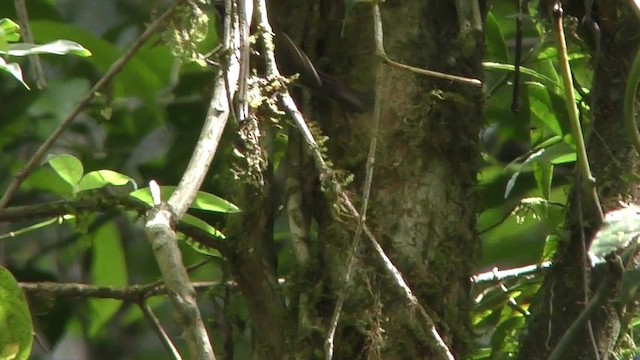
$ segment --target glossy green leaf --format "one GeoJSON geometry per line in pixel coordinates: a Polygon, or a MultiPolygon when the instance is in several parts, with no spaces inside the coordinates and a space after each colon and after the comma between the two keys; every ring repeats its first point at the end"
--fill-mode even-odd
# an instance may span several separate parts
{"type": "Polygon", "coordinates": [[[30,89],[29,87],[24,80],[22,70],[19,64],[15,63],[8,63],[2,58],[0,58],[0,70],[1,70],[8,73],[20,82],[25,88],[30,89]]]}
{"type": "Polygon", "coordinates": [[[14,277],[7,269],[0,267],[0,358],[7,359],[25,360],[29,358],[32,346],[34,334],[34,330],[28,304],[14,277]]]}
{"type": "Polygon", "coordinates": [[[59,155],[55,155],[51,157],[47,161],[55,172],[66,182],[72,187],[76,186],[82,177],[84,171],[83,166],[79,159],[72,155],[66,154],[59,155]]]}
{"type": "Polygon", "coordinates": [[[91,56],[91,52],[84,48],[80,44],[67,40],[58,40],[42,45],[24,43],[10,44],[7,52],[0,51],[0,53],[4,53],[13,56],[26,56],[36,54],[55,54],[59,55],[70,54],[83,57],[91,56]]]}
{"type": "MultiPolygon", "coordinates": [[[[199,191],[194,201],[191,206],[191,208],[199,209],[207,211],[226,213],[236,213],[240,211],[238,207],[230,202],[219,197],[205,192],[199,191]]],[[[153,207],[153,203],[149,188],[143,188],[130,193],[131,196],[153,207]]],[[[167,201],[176,189],[176,186],[161,186],[161,197],[163,201],[167,201]]]]}
{"type": "Polygon", "coordinates": [[[206,222],[194,216],[186,213],[182,220],[187,224],[191,225],[204,231],[214,237],[218,238],[222,240],[226,238],[225,235],[210,225],[206,222]]]}
{"type": "MultiPolygon", "coordinates": [[[[113,222],[109,222],[97,229],[92,238],[92,255],[91,274],[94,285],[101,286],[108,286],[123,287],[127,285],[128,281],[128,276],[124,252],[119,231],[113,222]]],[[[93,337],[100,331],[105,324],[109,322],[116,313],[122,304],[122,301],[107,299],[94,299],[89,301],[90,308],[92,312],[90,328],[89,332],[93,337]]]]}
{"type": "Polygon", "coordinates": [[[93,171],[88,173],[82,177],[77,186],[77,192],[101,188],[109,185],[118,186],[122,186],[130,183],[134,183],[132,179],[125,175],[111,170],[99,170],[97,171],[93,171]]]}
{"type": "MultiPolygon", "coordinates": [[[[3,43],[11,42],[15,42],[19,41],[20,37],[20,29],[19,25],[10,19],[6,18],[2,18],[4,19],[0,19],[0,41],[3,43]]],[[[0,50],[4,50],[3,46],[0,50]]]]}

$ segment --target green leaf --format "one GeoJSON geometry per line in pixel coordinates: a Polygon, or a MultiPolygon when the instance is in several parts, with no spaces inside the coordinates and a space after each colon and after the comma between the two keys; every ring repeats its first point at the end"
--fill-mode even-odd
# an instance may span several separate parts
{"type": "MultiPolygon", "coordinates": [[[[92,245],[92,256],[91,273],[94,285],[101,286],[110,286],[123,287],[127,285],[128,281],[128,277],[125,256],[119,232],[117,228],[113,222],[109,222],[102,226],[93,234],[92,245]]],[[[93,314],[90,318],[91,322],[89,332],[93,337],[100,331],[105,324],[109,322],[116,313],[122,304],[122,301],[107,299],[97,299],[95,300],[90,300],[89,304],[93,314]]]]}
{"type": "MultiPolygon", "coordinates": [[[[122,71],[113,81],[113,93],[115,97],[123,97],[136,96],[151,100],[157,96],[156,92],[168,85],[171,74],[169,70],[144,61],[143,56],[147,53],[153,53],[158,57],[170,53],[168,48],[160,46],[148,46],[140,50],[127,64],[122,71]]],[[[122,55],[123,51],[109,42],[80,27],[47,20],[33,20],[31,26],[34,37],[40,42],[53,41],[64,38],[82,44],[94,55],[85,60],[92,64],[101,72],[106,72],[117,59],[122,55]]]]}
{"type": "Polygon", "coordinates": [[[132,179],[125,175],[111,170],[99,170],[97,171],[93,171],[88,173],[82,177],[77,186],[76,191],[78,192],[105,187],[106,185],[121,186],[126,185],[130,182],[136,184],[132,179]]]}
{"type": "MultiPolygon", "coordinates": [[[[212,194],[200,191],[199,191],[194,201],[191,206],[191,208],[214,212],[229,213],[237,213],[241,211],[237,206],[230,202],[212,194]]],[[[153,207],[153,203],[149,188],[143,188],[130,193],[131,196],[153,207]]],[[[163,201],[167,201],[176,189],[176,186],[161,186],[161,197],[163,201]]]]}
{"type": "Polygon", "coordinates": [[[0,19],[0,31],[3,35],[3,41],[10,42],[15,42],[19,41],[20,37],[20,28],[18,24],[11,20],[6,18],[2,18],[4,19],[0,19]]]}
{"type": "Polygon", "coordinates": [[[25,360],[29,358],[32,346],[34,330],[28,304],[24,296],[15,279],[7,269],[0,267],[0,358],[7,359],[25,360]]]}
{"type": "Polygon", "coordinates": [[[0,70],[1,70],[8,73],[22,83],[25,88],[30,89],[28,85],[24,82],[22,71],[20,65],[16,63],[8,63],[2,58],[0,58],[0,70]]]}
{"type": "MultiPolygon", "coordinates": [[[[204,221],[194,216],[189,214],[185,214],[182,219],[183,222],[190,225],[195,227],[207,233],[213,237],[217,238],[222,240],[226,238],[223,233],[222,233],[204,221]]],[[[215,249],[186,237],[182,239],[196,251],[207,255],[220,257],[220,253],[215,249]]]]}
{"type": "Polygon", "coordinates": [[[84,169],[82,164],[79,159],[69,154],[62,154],[60,155],[55,155],[49,158],[48,162],[55,172],[66,182],[74,188],[78,183],[82,177],[84,169]]]}
{"type": "MultiPolygon", "coordinates": [[[[520,65],[520,72],[528,75],[540,81],[547,86],[552,86],[558,88],[562,88],[561,84],[553,79],[534,70],[520,65]]],[[[511,64],[507,64],[491,62],[483,62],[483,66],[486,70],[493,71],[497,70],[515,72],[515,66],[511,64]]]]}
{"type": "Polygon", "coordinates": [[[1,51],[0,52],[12,56],[26,56],[36,54],[55,54],[59,55],[70,54],[85,57],[91,56],[91,52],[83,47],[79,44],[72,41],[64,40],[58,40],[42,45],[24,43],[10,44],[7,52],[1,51]]]}
{"type": "Polygon", "coordinates": [[[593,260],[602,260],[606,255],[624,248],[632,241],[636,240],[640,234],[640,207],[633,205],[612,211],[606,214],[604,222],[602,226],[596,234],[595,238],[589,250],[589,254],[593,260]]]}
{"type": "Polygon", "coordinates": [[[506,42],[499,23],[493,13],[489,10],[485,22],[485,44],[486,48],[485,53],[485,58],[494,61],[504,63],[510,62],[506,45],[506,42]]]}
{"type": "Polygon", "coordinates": [[[550,200],[551,187],[553,176],[553,169],[554,167],[552,163],[536,162],[533,165],[533,171],[538,187],[543,195],[544,199],[550,200]]]}
{"type": "Polygon", "coordinates": [[[546,125],[555,135],[562,136],[567,133],[563,131],[561,124],[553,111],[553,104],[546,86],[537,82],[529,82],[526,84],[529,91],[529,96],[531,111],[532,115],[542,124],[546,125]]]}

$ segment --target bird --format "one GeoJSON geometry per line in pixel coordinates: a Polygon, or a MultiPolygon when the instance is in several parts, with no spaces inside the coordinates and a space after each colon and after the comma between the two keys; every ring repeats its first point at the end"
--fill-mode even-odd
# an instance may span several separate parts
{"type": "Polygon", "coordinates": [[[308,57],[291,39],[286,33],[280,32],[275,34],[275,50],[276,62],[281,73],[286,76],[292,76],[299,73],[298,80],[299,84],[313,91],[338,103],[344,110],[355,113],[364,113],[370,110],[372,101],[370,96],[354,89],[343,81],[336,78],[317,69],[313,63],[308,57]]]}

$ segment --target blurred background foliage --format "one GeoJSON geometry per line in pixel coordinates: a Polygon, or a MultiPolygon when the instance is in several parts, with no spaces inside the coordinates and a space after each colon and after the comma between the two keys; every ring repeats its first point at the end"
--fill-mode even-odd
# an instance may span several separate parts
{"type": "MultiPolygon", "coordinates": [[[[575,152],[568,124],[562,82],[558,74],[555,49],[548,36],[548,27],[532,0],[523,17],[522,77],[517,97],[520,104],[518,113],[512,109],[517,8],[513,1],[491,0],[485,27],[485,132],[480,136],[485,147],[484,165],[479,177],[480,212],[478,226],[483,242],[483,252],[477,272],[539,264],[551,258],[562,229],[575,152]]],[[[99,94],[51,150],[55,154],[70,154],[79,159],[85,172],[108,169],[125,175],[141,188],[152,178],[162,185],[176,185],[190,157],[208,107],[215,69],[192,64],[181,64],[158,35],[139,52],[103,93],[99,94]]],[[[67,0],[33,0],[28,3],[30,23],[37,44],[63,38],[79,43],[94,54],[87,58],[47,55],[41,56],[49,86],[37,89],[26,57],[15,60],[22,65],[30,91],[4,73],[0,78],[0,149],[0,188],[4,189],[10,180],[88,90],[169,1],[133,0],[95,1],[67,0]]],[[[115,213],[88,214],[35,228],[43,219],[0,224],[2,234],[26,228],[19,236],[4,236],[0,246],[0,262],[20,281],[78,282],[109,286],[148,283],[159,279],[155,262],[143,237],[142,222],[134,215],[115,213]]],[[[136,305],[113,300],[81,300],[41,301],[30,299],[38,339],[33,358],[93,358],[142,359],[165,358],[165,354],[136,305]]],[[[541,281],[539,274],[476,285],[472,294],[476,300],[473,324],[477,336],[473,359],[508,359],[517,347],[517,334],[526,321],[527,308],[541,281]]],[[[219,257],[206,256],[183,244],[184,262],[190,266],[208,258],[208,262],[190,273],[194,281],[219,281],[221,285],[202,295],[199,303],[210,327],[215,350],[234,359],[246,359],[251,350],[247,311],[239,293],[226,282],[231,280],[225,261],[219,257]],[[233,344],[221,343],[231,337],[233,344]]],[[[69,197],[69,186],[50,165],[44,165],[29,177],[10,205],[34,204],[69,197]]],[[[576,82],[578,104],[584,128],[588,129],[590,115],[591,57],[572,24],[568,22],[570,61],[576,82]]],[[[202,191],[225,197],[225,184],[232,180],[231,159],[233,146],[220,148],[202,191]]],[[[291,260],[286,223],[278,222],[275,237],[279,242],[280,277],[288,277],[291,260]]],[[[180,338],[171,318],[167,300],[154,297],[151,305],[174,339],[180,338]]],[[[213,50],[217,42],[213,8],[203,8],[210,16],[209,34],[198,46],[202,54],[213,50]]],[[[191,211],[218,229],[224,231],[225,216],[217,213],[191,211]]],[[[16,20],[14,2],[0,1],[0,16],[16,20]]],[[[227,131],[224,142],[233,144],[233,131],[227,131]]]]}

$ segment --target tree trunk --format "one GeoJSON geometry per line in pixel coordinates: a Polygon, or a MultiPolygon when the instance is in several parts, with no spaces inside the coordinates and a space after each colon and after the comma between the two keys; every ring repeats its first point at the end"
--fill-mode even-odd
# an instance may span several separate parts
{"type": "MultiPolygon", "coordinates": [[[[345,106],[336,95],[322,96],[322,88],[296,98],[307,120],[317,123],[315,133],[327,136],[326,155],[331,161],[356,207],[360,205],[372,125],[372,103],[377,80],[382,83],[380,98],[381,113],[372,189],[367,224],[431,318],[435,320],[437,330],[457,358],[463,358],[469,338],[469,279],[472,263],[478,257],[479,243],[475,231],[476,212],[474,190],[479,159],[478,139],[482,121],[482,93],[479,87],[428,77],[380,63],[374,52],[373,22],[370,4],[358,4],[346,16],[344,2],[274,0],[269,2],[270,18],[277,32],[283,31],[306,52],[319,70],[336,78],[331,89],[351,89],[363,108],[345,106]],[[353,182],[345,180],[353,174],[353,182]]],[[[344,292],[345,300],[335,337],[335,359],[402,359],[437,358],[442,353],[436,346],[430,332],[415,319],[415,311],[364,235],[357,252],[352,280],[347,288],[345,280],[357,222],[336,199],[336,194],[321,191],[321,184],[297,135],[298,129],[292,126],[289,131],[287,206],[297,201],[303,205],[290,229],[306,234],[292,240],[298,263],[288,294],[286,318],[276,321],[278,334],[269,334],[267,308],[250,303],[262,301],[259,286],[241,288],[248,301],[255,336],[273,358],[324,359],[325,343],[339,294],[344,292]],[[274,343],[283,334],[291,334],[285,347],[274,343]]],[[[413,66],[473,78],[481,78],[482,48],[481,17],[478,11],[474,19],[458,16],[455,1],[429,0],[388,1],[381,3],[386,52],[391,59],[413,66]],[[462,27],[459,19],[466,19],[462,27]]],[[[270,293],[274,282],[263,270],[259,279],[272,282],[264,290],[270,293]]],[[[247,247],[239,250],[237,260],[251,256],[247,247]]],[[[281,297],[271,294],[268,298],[281,304],[281,297]]],[[[253,232],[241,236],[257,236],[259,232],[253,232]]]]}
{"type": "MultiPolygon", "coordinates": [[[[639,194],[636,181],[620,174],[638,174],[640,163],[631,144],[623,119],[623,109],[624,95],[629,69],[640,43],[638,22],[627,1],[596,1],[596,15],[602,34],[600,53],[593,49],[594,77],[591,95],[593,126],[587,145],[588,156],[604,212],[619,208],[619,200],[637,204],[639,194]]],[[[572,194],[567,223],[568,236],[559,248],[554,264],[554,268],[546,278],[535,307],[520,352],[520,359],[547,359],[565,332],[585,307],[584,276],[589,276],[589,266],[585,266],[584,254],[598,229],[599,217],[593,209],[591,199],[576,187],[572,194]]],[[[586,327],[582,328],[569,349],[562,357],[568,359],[596,359],[593,349],[597,348],[601,358],[606,358],[617,339],[620,322],[612,306],[613,298],[609,298],[591,319],[594,341],[586,327]]],[[[597,288],[602,277],[594,275],[588,287],[590,296],[597,288]]],[[[564,9],[584,9],[582,0],[567,3],[564,9]]],[[[565,11],[565,14],[581,17],[583,15],[565,11]]]]}

